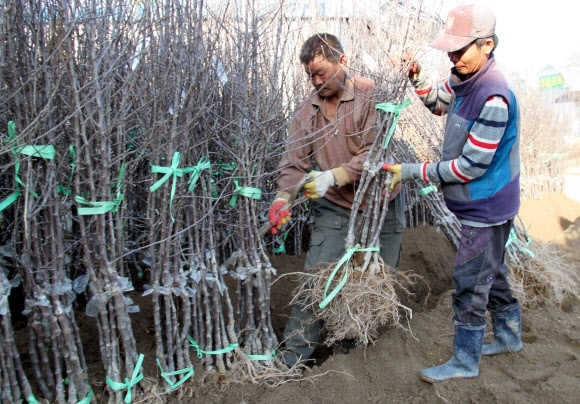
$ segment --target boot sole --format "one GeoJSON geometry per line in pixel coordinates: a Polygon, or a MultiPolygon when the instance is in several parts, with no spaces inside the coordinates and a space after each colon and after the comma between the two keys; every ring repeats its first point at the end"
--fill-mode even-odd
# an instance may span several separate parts
{"type": "Polygon", "coordinates": [[[518,349],[510,350],[509,349],[504,351],[491,353],[484,353],[482,350],[482,356],[488,356],[488,357],[505,354],[515,353],[520,352],[523,348],[523,346],[518,349]]]}
{"type": "Polygon", "coordinates": [[[431,384],[435,384],[450,380],[462,380],[469,384],[474,384],[476,379],[479,376],[467,377],[454,377],[442,380],[439,380],[431,379],[427,377],[422,374],[420,374],[420,379],[431,384]]]}

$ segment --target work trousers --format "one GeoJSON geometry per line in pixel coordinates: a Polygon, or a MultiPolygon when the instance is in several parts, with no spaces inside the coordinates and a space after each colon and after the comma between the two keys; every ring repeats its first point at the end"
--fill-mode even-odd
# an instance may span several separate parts
{"type": "MultiPolygon", "coordinates": [[[[305,273],[315,265],[321,263],[334,263],[340,260],[345,254],[345,241],[348,229],[351,211],[334,204],[323,198],[312,200],[310,205],[314,219],[309,249],[307,253],[304,267],[305,273]]],[[[304,363],[312,354],[320,337],[322,322],[313,320],[313,310],[303,303],[293,304],[291,315],[286,325],[284,333],[285,342],[284,359],[287,365],[291,366],[298,362],[304,363]]],[[[399,265],[403,231],[405,227],[404,196],[402,191],[394,200],[389,203],[387,215],[380,237],[380,255],[386,264],[396,269],[399,265]]],[[[305,276],[301,282],[308,281],[305,276]]]]}
{"type": "Polygon", "coordinates": [[[505,248],[513,223],[513,219],[503,224],[489,227],[477,227],[462,225],[461,232],[461,238],[452,275],[454,288],[452,305],[455,315],[453,320],[455,325],[480,325],[485,323],[486,310],[515,303],[508,281],[507,274],[508,270],[505,261],[505,248]]]}

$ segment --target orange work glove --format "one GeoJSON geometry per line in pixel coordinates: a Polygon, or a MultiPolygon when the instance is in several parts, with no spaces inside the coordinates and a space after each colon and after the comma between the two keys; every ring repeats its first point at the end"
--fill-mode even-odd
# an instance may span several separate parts
{"type": "Polygon", "coordinates": [[[272,204],[269,209],[268,214],[268,219],[273,225],[270,230],[271,234],[277,234],[279,229],[284,225],[290,220],[291,214],[290,210],[286,206],[288,201],[283,198],[277,198],[272,204]]]}

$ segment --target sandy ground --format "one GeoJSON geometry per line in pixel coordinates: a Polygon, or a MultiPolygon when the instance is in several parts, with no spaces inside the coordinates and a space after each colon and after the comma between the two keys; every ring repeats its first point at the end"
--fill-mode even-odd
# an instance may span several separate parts
{"type": "Polygon", "coordinates": [[[566,173],[565,186],[564,190],[564,194],[575,201],[580,202],[580,169],[576,168],[577,169],[568,169],[566,173]]]}
{"type": "Polygon", "coordinates": [[[580,202],[580,141],[570,145],[570,152],[567,159],[566,169],[564,183],[564,189],[563,193],[571,199],[577,202],[580,202]]]}

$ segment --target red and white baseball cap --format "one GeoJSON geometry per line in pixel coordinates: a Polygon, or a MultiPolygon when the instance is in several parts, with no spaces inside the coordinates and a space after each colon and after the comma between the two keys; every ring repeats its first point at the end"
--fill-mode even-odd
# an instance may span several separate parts
{"type": "Polygon", "coordinates": [[[431,42],[430,46],[445,52],[454,52],[466,46],[470,43],[479,38],[487,38],[494,35],[496,21],[495,16],[491,10],[484,6],[474,4],[457,6],[449,11],[445,25],[444,32],[431,42]]]}

